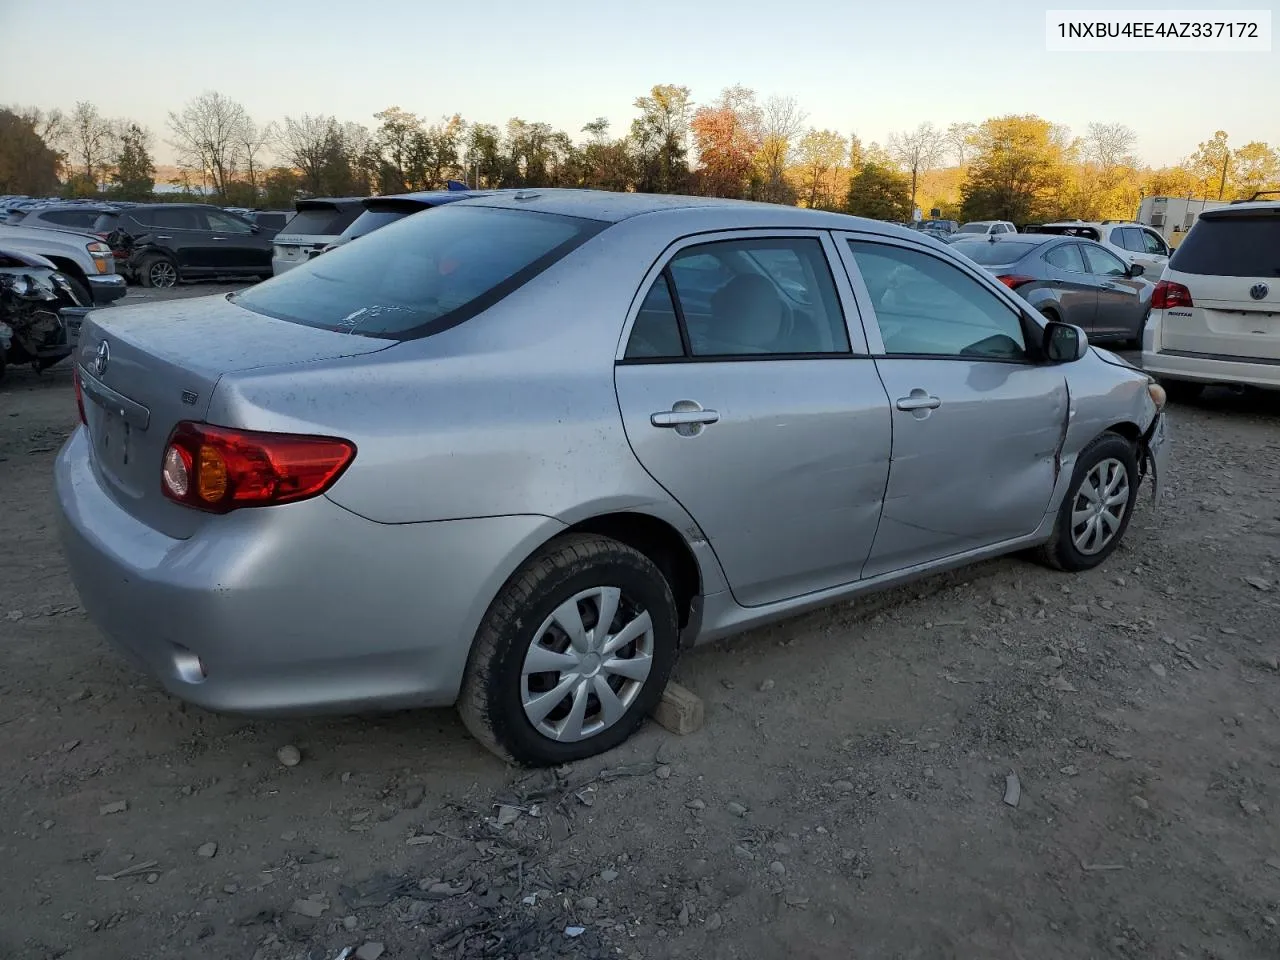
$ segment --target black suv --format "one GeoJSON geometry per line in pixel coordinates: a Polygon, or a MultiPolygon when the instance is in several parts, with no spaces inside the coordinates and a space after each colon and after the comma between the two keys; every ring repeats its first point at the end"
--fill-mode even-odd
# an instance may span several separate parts
{"type": "Polygon", "coordinates": [[[269,233],[239,217],[214,207],[200,204],[147,204],[102,214],[91,228],[94,233],[107,234],[120,269],[143,286],[170,287],[183,280],[222,276],[270,278],[271,274],[272,243],[269,233]]]}

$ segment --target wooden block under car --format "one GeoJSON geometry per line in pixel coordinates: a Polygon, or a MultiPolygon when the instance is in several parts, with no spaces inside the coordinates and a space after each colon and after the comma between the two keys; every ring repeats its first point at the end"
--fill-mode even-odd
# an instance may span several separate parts
{"type": "Polygon", "coordinates": [[[652,711],[651,716],[668,731],[678,735],[686,735],[697,731],[703,726],[705,713],[703,700],[690,690],[672,681],[668,683],[659,702],[652,711]]]}

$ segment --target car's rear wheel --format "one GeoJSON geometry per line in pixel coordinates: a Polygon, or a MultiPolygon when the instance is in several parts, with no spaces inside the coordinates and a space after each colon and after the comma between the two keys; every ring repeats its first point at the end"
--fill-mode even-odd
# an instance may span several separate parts
{"type": "Polygon", "coordinates": [[[458,704],[463,723],[482,744],[504,759],[531,765],[550,765],[582,759],[618,746],[636,729],[661,696],[678,652],[678,617],[670,585],[654,563],[638,551],[606,537],[573,534],[551,542],[531,558],[508,580],[486,613],[471,652],[458,704]]]}
{"type": "Polygon", "coordinates": [[[1052,538],[1039,549],[1036,559],[1056,569],[1074,572],[1088,570],[1101,564],[1119,545],[1129,525],[1139,486],[1139,471],[1133,442],[1117,434],[1108,432],[1098,437],[1080,454],[1072,478],[1071,485],[1061,505],[1052,538]]]}
{"type": "Polygon", "coordinates": [[[143,260],[139,270],[140,283],[145,287],[167,289],[176,286],[180,279],[180,275],[176,264],[167,257],[158,255],[150,255],[143,260]]]}
{"type": "Polygon", "coordinates": [[[1164,387],[1168,399],[1173,402],[1180,403],[1190,403],[1200,398],[1205,388],[1205,384],[1189,381],[1164,379],[1160,378],[1160,384],[1164,387]]]}

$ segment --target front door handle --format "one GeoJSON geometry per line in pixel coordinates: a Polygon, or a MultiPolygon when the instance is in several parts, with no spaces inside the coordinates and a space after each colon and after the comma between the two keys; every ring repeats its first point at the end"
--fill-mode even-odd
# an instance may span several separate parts
{"type": "Polygon", "coordinates": [[[937,397],[929,395],[924,390],[914,389],[909,397],[899,398],[896,402],[897,410],[909,412],[936,409],[941,406],[941,400],[937,397]]]}
{"type": "Polygon", "coordinates": [[[659,427],[677,428],[682,426],[699,425],[707,425],[717,423],[720,417],[716,410],[696,409],[674,409],[670,411],[654,412],[650,418],[652,426],[659,427]]]}

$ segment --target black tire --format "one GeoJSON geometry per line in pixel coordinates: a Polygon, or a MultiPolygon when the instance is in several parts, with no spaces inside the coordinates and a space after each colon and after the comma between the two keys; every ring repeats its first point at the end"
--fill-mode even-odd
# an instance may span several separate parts
{"type": "Polygon", "coordinates": [[[144,258],[140,265],[138,273],[141,285],[150,288],[167,289],[176,286],[181,279],[181,274],[176,264],[168,257],[158,254],[152,254],[144,258]],[[167,270],[162,270],[161,265],[167,265],[167,270]]]}
{"type": "MultiPolygon", "coordinates": [[[[554,540],[529,559],[505,584],[487,611],[472,647],[457,706],[464,724],[476,739],[502,759],[536,767],[581,760],[616,747],[631,735],[660,698],[678,654],[678,617],[670,585],[653,562],[632,548],[606,537],[576,534],[554,540]],[[618,612],[644,610],[652,621],[652,661],[647,675],[619,719],[592,736],[577,741],[559,742],[538,731],[527,715],[522,701],[522,671],[529,648],[556,608],[579,593],[597,587],[617,587],[623,592],[618,612]]],[[[549,674],[537,674],[530,679],[547,684],[549,674]]]]}
{"type": "Polygon", "coordinates": [[[1051,568],[1071,572],[1078,572],[1094,568],[1104,562],[1122,541],[1130,521],[1139,490],[1139,472],[1135,448],[1131,441],[1115,433],[1105,432],[1086,447],[1079,456],[1068,491],[1059,510],[1052,537],[1035,552],[1035,559],[1051,568]],[[1088,499],[1082,492],[1086,480],[1094,468],[1108,460],[1118,461],[1126,471],[1128,492],[1118,529],[1097,552],[1087,553],[1078,548],[1073,539],[1072,512],[1088,506],[1088,499]]]}
{"type": "Polygon", "coordinates": [[[1192,403],[1200,398],[1205,388],[1205,384],[1189,381],[1162,379],[1159,384],[1165,389],[1168,400],[1177,403],[1192,403]]]}

